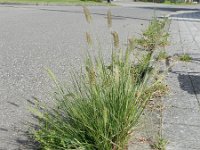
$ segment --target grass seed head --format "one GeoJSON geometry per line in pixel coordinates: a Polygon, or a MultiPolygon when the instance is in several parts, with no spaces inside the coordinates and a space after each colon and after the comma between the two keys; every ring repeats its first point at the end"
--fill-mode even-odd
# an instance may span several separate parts
{"type": "Polygon", "coordinates": [[[130,50],[133,50],[135,45],[135,41],[133,37],[131,38],[129,38],[128,41],[128,46],[130,50]]]}
{"type": "Polygon", "coordinates": [[[111,32],[111,33],[113,37],[113,43],[115,48],[119,48],[119,38],[118,33],[114,31],[115,32],[111,32]]]}
{"type": "Polygon", "coordinates": [[[85,15],[86,21],[90,24],[92,20],[92,17],[90,12],[88,8],[84,6],[83,9],[85,15]]]}
{"type": "Polygon", "coordinates": [[[92,44],[92,40],[91,36],[87,31],[86,33],[86,40],[87,44],[91,46],[92,44]]]}

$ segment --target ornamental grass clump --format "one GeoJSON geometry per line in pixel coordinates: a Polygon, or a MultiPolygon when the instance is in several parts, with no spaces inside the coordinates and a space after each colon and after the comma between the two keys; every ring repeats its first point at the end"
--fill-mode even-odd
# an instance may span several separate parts
{"type": "MultiPolygon", "coordinates": [[[[128,45],[126,50],[122,51],[119,47],[119,38],[117,32],[112,31],[114,50],[113,48],[109,63],[105,61],[100,52],[98,56],[93,57],[88,54],[87,55],[84,66],[80,73],[74,72],[71,73],[71,77],[72,85],[67,88],[59,84],[52,72],[48,70],[49,74],[55,82],[58,90],[54,94],[57,105],[53,108],[48,107],[45,105],[42,109],[40,104],[34,111],[39,120],[38,129],[33,131],[33,137],[40,145],[41,149],[52,150],[65,150],[69,149],[90,150],[122,150],[127,149],[128,140],[139,120],[148,101],[151,97],[154,91],[149,90],[159,81],[154,81],[152,77],[153,75],[150,64],[151,56],[149,52],[143,54],[139,62],[136,65],[131,57],[132,53],[132,46],[128,45]]],[[[92,44],[89,34],[87,32],[86,37],[88,44],[92,44]]],[[[86,18],[89,24],[91,20],[90,14],[86,14],[86,18]]],[[[84,8],[85,12],[89,13],[88,9],[84,8]]],[[[108,19],[112,18],[111,17],[110,11],[108,19]]],[[[110,28],[111,22],[112,21],[108,21],[109,25],[110,28]]]]}

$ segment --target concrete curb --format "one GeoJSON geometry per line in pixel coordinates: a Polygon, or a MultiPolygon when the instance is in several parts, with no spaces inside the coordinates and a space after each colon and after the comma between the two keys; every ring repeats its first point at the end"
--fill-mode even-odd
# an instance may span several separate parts
{"type": "Polygon", "coordinates": [[[188,12],[188,14],[191,13],[196,13],[200,12],[200,10],[198,11],[194,10],[196,11],[179,11],[170,13],[165,16],[161,16],[160,18],[166,18],[174,20],[181,20],[185,21],[183,20],[187,21],[185,20],[190,21],[200,21],[200,19],[196,19],[186,18],[180,17],[182,18],[178,17],[173,17],[173,15],[187,14],[188,12]]]}

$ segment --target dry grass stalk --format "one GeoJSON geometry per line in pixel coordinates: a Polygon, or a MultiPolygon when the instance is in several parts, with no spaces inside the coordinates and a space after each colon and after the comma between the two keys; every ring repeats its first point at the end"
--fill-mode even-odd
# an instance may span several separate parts
{"type": "Polygon", "coordinates": [[[131,50],[133,50],[135,46],[135,41],[133,37],[132,37],[128,39],[128,48],[131,50]]]}
{"type": "Polygon", "coordinates": [[[112,26],[112,15],[110,10],[108,10],[107,15],[107,22],[108,28],[111,28],[112,26]]]}
{"type": "Polygon", "coordinates": [[[87,44],[91,46],[93,42],[92,41],[91,35],[87,32],[86,33],[86,40],[87,44]]]}
{"type": "Polygon", "coordinates": [[[113,37],[113,43],[115,48],[119,48],[119,37],[117,32],[115,31],[111,32],[111,33],[113,37]]]}

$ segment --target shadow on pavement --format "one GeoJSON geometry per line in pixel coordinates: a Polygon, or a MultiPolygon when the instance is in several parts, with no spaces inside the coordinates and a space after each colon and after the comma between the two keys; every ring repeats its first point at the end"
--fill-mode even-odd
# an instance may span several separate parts
{"type": "Polygon", "coordinates": [[[20,148],[18,149],[31,150],[39,150],[40,148],[39,149],[39,145],[36,141],[35,143],[34,140],[28,137],[29,138],[23,139],[20,138],[16,139],[16,141],[20,146],[19,145],[20,148]]]}
{"type": "Polygon", "coordinates": [[[191,94],[200,94],[200,75],[192,75],[182,74],[178,74],[178,79],[180,87],[182,90],[186,91],[191,94]]]}
{"type": "Polygon", "coordinates": [[[8,101],[7,103],[15,107],[19,107],[19,105],[13,102],[8,101]]]}
{"type": "MultiPolygon", "coordinates": [[[[17,131],[15,131],[19,133],[18,137],[15,138],[15,142],[17,143],[18,147],[19,150],[39,150],[40,148],[40,147],[39,143],[34,140],[32,135],[30,131],[25,131],[22,129],[17,131]]],[[[29,128],[35,129],[39,128],[37,126],[31,123],[30,122],[29,128]]]]}
{"type": "Polygon", "coordinates": [[[8,132],[8,129],[4,128],[0,128],[0,131],[8,132]]]}
{"type": "MultiPolygon", "coordinates": [[[[16,131],[19,132],[20,136],[17,136],[19,137],[15,139],[16,143],[18,143],[19,146],[18,146],[20,150],[22,149],[27,150],[39,150],[40,148],[39,143],[38,143],[33,139],[30,131],[29,130],[30,129],[37,129],[38,127],[37,125],[33,123],[28,121],[23,123],[24,125],[29,127],[28,131],[27,130],[23,130],[23,129],[16,131]]],[[[27,99],[27,101],[30,105],[30,107],[34,107],[35,106],[38,99],[36,97],[32,96],[31,99],[27,99]]],[[[31,113],[32,118],[35,119],[37,118],[38,119],[35,115],[31,113]]]]}
{"type": "MultiPolygon", "coordinates": [[[[17,136],[14,135],[14,138],[8,139],[10,140],[2,138],[1,139],[1,135],[0,138],[1,142],[2,142],[7,145],[12,145],[16,147],[16,149],[14,150],[39,150],[39,143],[35,142],[34,139],[32,139],[30,135],[27,131],[23,131],[18,129],[13,129],[15,130],[12,129],[0,128],[0,135],[4,132],[5,134],[11,131],[15,134],[17,134],[17,136]]],[[[11,149],[4,148],[0,147],[0,150],[9,150],[11,149]]]]}

